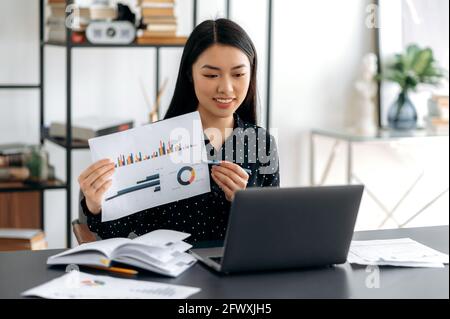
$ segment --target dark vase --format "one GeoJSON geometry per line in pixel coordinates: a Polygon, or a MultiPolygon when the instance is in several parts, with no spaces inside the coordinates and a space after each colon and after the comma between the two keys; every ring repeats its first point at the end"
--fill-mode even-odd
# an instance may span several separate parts
{"type": "Polygon", "coordinates": [[[407,93],[403,92],[400,93],[398,98],[391,106],[388,112],[388,123],[390,128],[398,130],[411,130],[416,128],[417,122],[417,113],[415,108],[413,104],[409,98],[407,93]]]}

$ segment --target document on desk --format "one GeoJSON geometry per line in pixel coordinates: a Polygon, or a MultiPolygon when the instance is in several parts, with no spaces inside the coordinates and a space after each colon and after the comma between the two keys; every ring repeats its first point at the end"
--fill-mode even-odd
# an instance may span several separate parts
{"type": "Polygon", "coordinates": [[[440,268],[449,263],[449,257],[448,255],[435,250],[409,238],[400,238],[402,239],[380,240],[358,241],[352,241],[347,259],[349,263],[354,263],[364,265],[376,265],[380,266],[384,265],[406,267],[421,267],[440,268]]]}
{"type": "Polygon", "coordinates": [[[92,275],[74,270],[58,278],[26,291],[21,294],[26,297],[32,297],[32,296],[51,299],[184,299],[200,291],[201,288],[144,281],[130,279],[112,278],[114,277],[92,275]]]}
{"type": "Polygon", "coordinates": [[[199,113],[193,112],[184,115],[121,132],[95,138],[88,140],[93,162],[106,158],[113,160],[116,167],[111,186],[104,196],[102,207],[102,221],[111,221],[143,210],[205,193],[210,192],[210,183],[206,152],[204,145],[204,135],[199,113]]]}

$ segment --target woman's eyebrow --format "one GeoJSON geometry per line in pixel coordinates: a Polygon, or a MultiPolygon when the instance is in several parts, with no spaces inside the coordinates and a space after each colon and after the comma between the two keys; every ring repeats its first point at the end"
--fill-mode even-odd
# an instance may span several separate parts
{"type": "Polygon", "coordinates": [[[203,65],[201,68],[201,69],[205,68],[215,70],[222,70],[218,67],[217,67],[209,65],[203,65]]]}
{"type": "MultiPolygon", "coordinates": [[[[221,68],[213,66],[206,64],[201,67],[201,69],[205,68],[215,70],[219,70],[220,72],[221,68]]],[[[247,66],[244,64],[240,64],[240,65],[233,67],[231,70],[239,69],[247,66]]]]}

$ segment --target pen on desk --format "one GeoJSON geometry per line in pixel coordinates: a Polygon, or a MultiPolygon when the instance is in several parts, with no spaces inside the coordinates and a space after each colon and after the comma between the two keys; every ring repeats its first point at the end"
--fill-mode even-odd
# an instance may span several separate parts
{"type": "MultiPolygon", "coordinates": [[[[221,161],[217,160],[208,160],[204,162],[208,164],[211,165],[220,165],[221,161]]],[[[252,171],[249,169],[240,167],[250,175],[252,174],[252,171]]]]}
{"type": "Polygon", "coordinates": [[[100,270],[105,270],[110,272],[123,274],[130,275],[137,275],[138,273],[138,271],[131,269],[124,268],[118,267],[113,267],[99,266],[89,265],[88,267],[100,270]]]}

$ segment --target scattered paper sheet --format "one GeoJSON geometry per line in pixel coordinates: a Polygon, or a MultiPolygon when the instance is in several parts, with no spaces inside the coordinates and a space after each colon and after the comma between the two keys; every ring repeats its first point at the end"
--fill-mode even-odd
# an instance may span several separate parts
{"type": "Polygon", "coordinates": [[[102,221],[110,221],[153,207],[198,195],[210,192],[210,185],[208,165],[206,161],[206,151],[204,145],[204,136],[199,113],[195,112],[136,128],[121,132],[95,138],[89,140],[91,155],[94,162],[104,158],[109,158],[115,162],[116,168],[110,189],[106,192],[102,206],[102,221]]]}
{"type": "Polygon", "coordinates": [[[450,261],[447,254],[442,253],[415,241],[409,238],[400,238],[402,239],[382,240],[356,241],[352,241],[347,259],[349,263],[354,263],[364,265],[384,265],[410,267],[426,267],[441,268],[450,261]]]}
{"type": "Polygon", "coordinates": [[[200,291],[200,288],[186,286],[165,284],[162,283],[115,278],[107,276],[102,276],[92,275],[74,270],[60,277],[43,284],[22,293],[22,296],[33,296],[52,299],[184,299],[200,291]]]}

